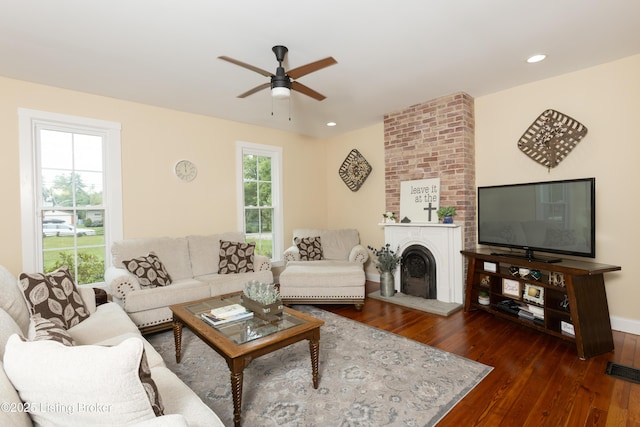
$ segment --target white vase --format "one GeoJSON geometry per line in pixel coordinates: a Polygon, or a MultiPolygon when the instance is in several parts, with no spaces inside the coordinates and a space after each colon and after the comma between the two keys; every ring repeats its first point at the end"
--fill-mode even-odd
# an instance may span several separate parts
{"type": "Polygon", "coordinates": [[[392,273],[388,271],[380,273],[380,295],[383,297],[390,297],[394,296],[395,292],[394,277],[392,273]]]}

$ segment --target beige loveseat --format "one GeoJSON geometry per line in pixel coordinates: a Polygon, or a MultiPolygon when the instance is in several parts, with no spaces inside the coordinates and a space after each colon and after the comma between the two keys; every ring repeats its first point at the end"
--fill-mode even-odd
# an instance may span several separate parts
{"type": "Polygon", "coordinates": [[[354,229],[331,230],[327,229],[296,229],[293,233],[293,245],[284,252],[286,267],[279,277],[280,294],[284,303],[289,304],[301,303],[320,304],[354,304],[358,310],[363,307],[365,295],[365,281],[364,264],[368,259],[367,249],[360,244],[358,231],[354,229]]]}
{"type": "Polygon", "coordinates": [[[171,326],[172,316],[169,306],[189,301],[241,291],[247,282],[253,280],[268,283],[274,283],[270,260],[264,256],[254,255],[253,269],[249,272],[221,274],[219,270],[220,260],[220,242],[244,242],[244,235],[240,232],[229,232],[215,235],[194,235],[183,237],[168,237],[127,239],[115,242],[112,247],[112,266],[106,270],[105,279],[114,301],[121,305],[136,325],[144,332],[167,328],[171,326]],[[139,278],[125,269],[124,261],[147,255],[153,251],[165,267],[172,281],[169,286],[147,287],[142,286],[139,278]]]}
{"type": "Polygon", "coordinates": [[[219,418],[194,392],[166,367],[160,355],[142,336],[136,326],[117,303],[107,303],[96,307],[93,288],[78,288],[90,316],[66,331],[76,343],[71,347],[52,341],[25,342],[18,337],[29,337],[33,322],[17,279],[0,265],[0,361],[0,426],[27,427],[36,425],[87,426],[127,425],[140,427],[223,426],[219,418]],[[143,348],[151,374],[164,408],[164,415],[156,417],[137,377],[143,348]],[[21,373],[18,384],[31,383],[31,389],[20,388],[23,397],[38,395],[37,401],[23,402],[8,373],[17,381],[15,372],[21,373]]]}

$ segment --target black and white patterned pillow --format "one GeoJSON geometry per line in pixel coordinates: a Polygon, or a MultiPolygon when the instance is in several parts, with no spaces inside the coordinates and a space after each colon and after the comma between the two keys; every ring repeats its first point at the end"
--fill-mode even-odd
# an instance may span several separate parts
{"type": "Polygon", "coordinates": [[[324,259],[323,254],[321,240],[322,239],[318,236],[314,237],[296,237],[294,241],[299,251],[300,256],[300,260],[304,261],[313,260],[320,260],[324,259]]]}
{"type": "Polygon", "coordinates": [[[75,342],[68,332],[65,329],[58,326],[51,321],[43,318],[39,314],[31,316],[28,337],[29,341],[37,341],[48,340],[55,341],[67,346],[74,346],[75,342]]]}
{"type": "Polygon", "coordinates": [[[221,240],[220,242],[219,265],[219,274],[230,274],[252,272],[254,271],[254,265],[255,243],[234,242],[221,240]]]}
{"type": "Polygon", "coordinates": [[[20,278],[21,288],[32,314],[39,314],[42,318],[51,320],[56,325],[62,328],[67,329],[76,325],[89,316],[88,312],[71,276],[69,270],[65,267],[61,267],[53,272],[45,274],[41,273],[21,273],[20,278]]]}
{"type": "Polygon", "coordinates": [[[153,288],[160,286],[166,286],[171,285],[172,281],[170,276],[164,265],[160,260],[155,253],[151,252],[147,255],[134,258],[130,260],[124,260],[123,263],[127,270],[136,276],[139,280],[141,287],[153,288]]]}

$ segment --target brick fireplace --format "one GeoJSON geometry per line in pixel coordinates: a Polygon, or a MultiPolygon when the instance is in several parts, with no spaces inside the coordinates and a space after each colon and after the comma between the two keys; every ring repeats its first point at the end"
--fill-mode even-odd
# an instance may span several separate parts
{"type": "MultiPolygon", "coordinates": [[[[435,178],[440,178],[440,206],[455,206],[458,215],[453,219],[461,234],[460,241],[464,248],[474,248],[476,243],[475,229],[476,191],[475,182],[474,99],[466,93],[455,93],[384,116],[385,175],[386,211],[400,213],[400,185],[401,181],[435,178]]],[[[455,263],[455,272],[451,271],[451,276],[443,277],[437,274],[439,281],[448,283],[437,283],[438,291],[447,295],[438,295],[438,300],[461,302],[460,288],[464,273],[459,250],[463,248],[455,247],[456,263],[447,262],[448,257],[441,257],[436,266],[436,271],[449,271],[455,263]]],[[[429,248],[429,243],[413,242],[429,248]]]]}
{"type": "Polygon", "coordinates": [[[464,248],[475,248],[475,217],[476,195],[475,184],[474,99],[466,93],[455,93],[384,116],[385,175],[386,211],[400,212],[400,182],[410,180],[440,178],[440,206],[455,206],[457,211],[454,221],[463,228],[464,248]]]}

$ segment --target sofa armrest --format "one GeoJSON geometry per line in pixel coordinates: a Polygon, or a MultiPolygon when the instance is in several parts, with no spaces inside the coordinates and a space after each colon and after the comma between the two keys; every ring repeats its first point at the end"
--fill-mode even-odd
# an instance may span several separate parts
{"type": "Polygon", "coordinates": [[[127,293],[132,291],[141,289],[140,284],[137,278],[124,269],[115,267],[109,267],[105,273],[105,280],[113,296],[120,299],[125,299],[127,293]]]}
{"type": "Polygon", "coordinates": [[[270,259],[265,256],[256,254],[254,257],[254,272],[261,271],[269,271],[272,269],[272,265],[270,259]]]}
{"type": "Polygon", "coordinates": [[[94,288],[89,286],[78,286],[77,288],[89,314],[93,314],[96,310],[97,305],[96,302],[96,298],[94,288]]]}
{"type": "Polygon", "coordinates": [[[355,245],[350,252],[349,259],[350,262],[357,262],[363,264],[368,260],[369,256],[369,254],[367,250],[364,246],[360,245],[355,245]]]}
{"type": "Polygon", "coordinates": [[[290,261],[300,261],[300,256],[298,247],[294,245],[290,247],[284,251],[284,258],[285,264],[289,262],[290,261]]]}

